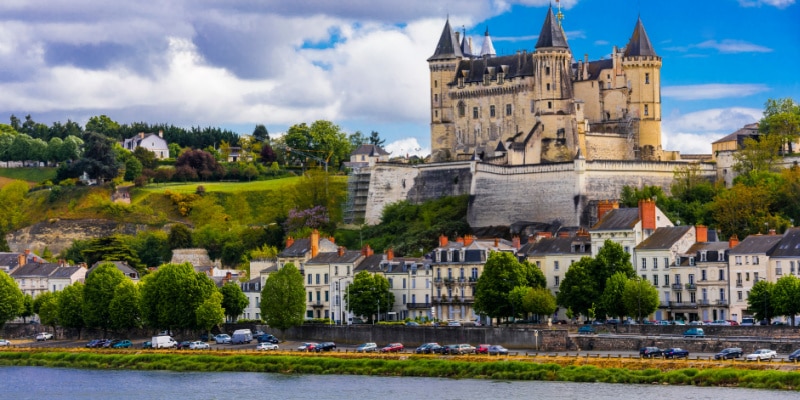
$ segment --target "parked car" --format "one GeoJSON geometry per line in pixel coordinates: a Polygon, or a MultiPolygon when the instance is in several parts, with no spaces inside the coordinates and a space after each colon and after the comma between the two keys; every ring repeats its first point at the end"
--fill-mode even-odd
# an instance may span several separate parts
{"type": "Polygon", "coordinates": [[[204,333],[199,336],[200,341],[207,342],[209,341],[209,334],[207,333],[204,333]]]}
{"type": "Polygon", "coordinates": [[[754,318],[750,317],[743,317],[740,325],[743,326],[754,326],[755,324],[754,318]]]}
{"type": "Polygon", "coordinates": [[[578,334],[595,334],[596,332],[594,328],[590,325],[583,325],[585,326],[581,326],[578,330],[578,334]]]}
{"type": "Polygon", "coordinates": [[[129,340],[121,340],[116,343],[112,345],[112,348],[118,349],[121,348],[128,348],[132,347],[132,342],[129,340]]]}
{"type": "Polygon", "coordinates": [[[98,343],[100,343],[103,341],[99,339],[94,339],[90,341],[84,346],[87,348],[93,348],[97,347],[98,343]]]}
{"type": "Polygon", "coordinates": [[[689,354],[690,353],[686,350],[679,348],[669,348],[663,352],[664,357],[667,358],[688,358],[689,354]]]}
{"type": "Polygon", "coordinates": [[[189,348],[189,349],[194,350],[210,349],[210,345],[202,341],[195,341],[190,343],[189,348]]]}
{"type": "Polygon", "coordinates": [[[359,345],[356,349],[356,352],[374,352],[378,351],[378,348],[376,343],[372,342],[367,342],[369,343],[364,343],[359,345]]]}
{"type": "Polygon", "coordinates": [[[703,326],[704,324],[704,322],[699,320],[695,320],[690,322],[689,325],[696,326],[703,326]]]}
{"type": "Polygon", "coordinates": [[[613,325],[618,325],[620,324],[620,320],[618,319],[608,319],[606,322],[606,324],[613,325]]]}
{"type": "Polygon", "coordinates": [[[661,357],[663,354],[663,350],[657,347],[645,347],[640,349],[639,353],[641,358],[642,357],[646,358],[661,357]]]}
{"type": "Polygon", "coordinates": [[[380,352],[384,353],[393,352],[399,352],[403,351],[404,347],[401,343],[391,343],[386,346],[380,349],[380,352]]]}
{"type": "Polygon", "coordinates": [[[791,361],[800,361],[800,349],[796,350],[790,354],[789,353],[788,360],[791,361]]]}
{"type": "Polygon", "coordinates": [[[508,355],[508,350],[502,346],[500,345],[490,345],[488,349],[488,355],[508,355]]]}
{"type": "Polygon", "coordinates": [[[488,350],[490,346],[489,344],[479,344],[475,349],[475,353],[478,354],[488,354],[488,350]]]}
{"type": "Polygon", "coordinates": [[[446,355],[449,354],[457,354],[457,344],[448,344],[450,345],[445,345],[441,347],[440,354],[446,355]]]}
{"type": "Polygon", "coordinates": [[[152,342],[150,341],[144,341],[142,347],[144,349],[152,349],[152,342]]]}
{"type": "Polygon", "coordinates": [[[331,351],[335,349],[336,349],[336,344],[333,342],[323,342],[316,346],[315,347],[315,351],[318,352],[331,351]]]}
{"type": "Polygon", "coordinates": [[[460,327],[461,325],[462,324],[458,321],[448,321],[447,326],[452,327],[460,327]]]}
{"type": "Polygon", "coordinates": [[[256,346],[256,350],[262,351],[274,350],[278,350],[279,348],[277,344],[266,342],[261,342],[256,346]]]}
{"type": "Polygon", "coordinates": [[[182,341],[180,342],[179,342],[176,348],[182,350],[187,350],[192,342],[193,341],[182,341]]]}
{"type": "Polygon", "coordinates": [[[414,321],[409,321],[404,324],[407,326],[420,326],[420,324],[414,321]]]}
{"type": "Polygon", "coordinates": [[[625,325],[637,325],[637,322],[635,320],[629,319],[625,319],[622,324],[625,325]]]}
{"type": "Polygon", "coordinates": [[[733,320],[727,320],[728,323],[732,326],[739,326],[739,323],[737,321],[733,320]]]}
{"type": "Polygon", "coordinates": [[[755,361],[770,360],[778,356],[777,355],[776,351],[768,349],[759,349],[754,352],[746,356],[746,361],[755,361]]]}
{"type": "Polygon", "coordinates": [[[231,339],[230,335],[226,334],[219,334],[215,336],[215,342],[218,344],[229,344],[231,343],[231,339]]]}
{"type": "Polygon", "coordinates": [[[12,343],[8,340],[4,339],[0,339],[0,346],[10,346],[12,343]]]}
{"type": "Polygon", "coordinates": [[[690,337],[705,337],[703,328],[693,328],[695,327],[687,329],[683,333],[684,338],[690,337]]]}
{"type": "Polygon", "coordinates": [[[257,341],[260,343],[264,342],[276,344],[280,342],[276,337],[270,334],[263,334],[258,336],[257,337],[257,341]]]}
{"type": "Polygon", "coordinates": [[[743,356],[743,352],[741,348],[725,348],[718,353],[713,357],[716,359],[728,359],[739,358],[743,356]]]}
{"type": "Polygon", "coordinates": [[[245,344],[245,343],[249,344],[253,339],[252,333],[250,329],[239,329],[235,330],[231,338],[231,344],[245,344]]]}
{"type": "Polygon", "coordinates": [[[41,332],[36,335],[36,340],[39,341],[44,341],[53,339],[53,334],[46,332],[41,332]]]}
{"type": "Polygon", "coordinates": [[[305,351],[307,352],[314,351],[315,347],[316,347],[317,343],[313,342],[305,342],[298,346],[297,350],[300,351],[305,351]]]}
{"type": "Polygon", "coordinates": [[[431,347],[435,346],[439,346],[438,343],[433,342],[431,343],[426,343],[420,346],[415,349],[415,353],[420,354],[428,354],[432,353],[431,347]]]}
{"type": "Polygon", "coordinates": [[[475,353],[476,348],[475,347],[470,345],[471,344],[458,344],[456,348],[456,354],[462,355],[463,354],[471,354],[475,353]]]}

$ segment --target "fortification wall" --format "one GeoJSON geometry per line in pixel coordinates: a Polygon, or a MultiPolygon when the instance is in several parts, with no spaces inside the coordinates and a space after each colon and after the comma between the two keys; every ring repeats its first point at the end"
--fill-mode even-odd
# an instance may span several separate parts
{"type": "Polygon", "coordinates": [[[632,159],[632,154],[626,136],[622,135],[608,134],[592,134],[586,133],[586,152],[585,156],[587,160],[617,160],[632,159]]]}

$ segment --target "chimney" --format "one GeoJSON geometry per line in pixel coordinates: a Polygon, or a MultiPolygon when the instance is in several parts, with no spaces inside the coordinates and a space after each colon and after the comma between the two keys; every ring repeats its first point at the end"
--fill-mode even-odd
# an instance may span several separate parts
{"type": "Polygon", "coordinates": [[[739,240],[737,235],[734,234],[729,237],[729,248],[734,248],[739,244],[739,240]]]}
{"type": "MultiPolygon", "coordinates": [[[[472,235],[465,235],[464,240],[464,245],[467,246],[471,245],[474,241],[474,236],[472,235]]],[[[495,248],[497,245],[498,244],[495,244],[495,248]]]]}
{"type": "Polygon", "coordinates": [[[316,229],[314,229],[311,234],[310,238],[311,244],[311,258],[316,257],[319,251],[319,231],[316,229]]]}
{"type": "Polygon", "coordinates": [[[499,246],[499,238],[494,238],[494,246],[495,248],[499,246]]]}
{"type": "Polygon", "coordinates": [[[538,241],[540,239],[546,238],[550,238],[552,237],[552,233],[547,231],[541,231],[536,233],[536,241],[538,241]]]}
{"type": "Polygon", "coordinates": [[[577,237],[590,237],[590,235],[589,231],[582,227],[580,228],[579,228],[576,234],[577,237]]]}
{"type": "Polygon", "coordinates": [[[617,201],[607,200],[600,200],[597,206],[597,210],[598,220],[602,220],[603,216],[612,210],[618,208],[619,206],[617,201]]]}
{"type": "Polygon", "coordinates": [[[771,236],[775,236],[776,234],[776,230],[774,229],[770,229],[769,231],[769,235],[771,236]]]}
{"type": "Polygon", "coordinates": [[[288,236],[286,239],[286,247],[287,249],[290,247],[294,244],[294,239],[292,236],[288,236]]]}
{"type": "Polygon", "coordinates": [[[25,254],[19,254],[18,257],[18,266],[20,267],[25,265],[27,261],[27,258],[25,254]]]}
{"type": "Polygon", "coordinates": [[[331,243],[335,244],[335,237],[331,236],[329,236],[328,239],[331,243]]]}
{"type": "Polygon", "coordinates": [[[158,132],[158,136],[161,138],[163,138],[163,130],[159,130],[158,132]]]}
{"type": "Polygon", "coordinates": [[[24,252],[26,256],[29,256],[31,254],[31,250],[29,249],[25,249],[24,252]]]}
{"type": "Polygon", "coordinates": [[[140,132],[139,135],[140,139],[143,139],[145,135],[144,132],[140,132]]]}
{"type": "Polygon", "coordinates": [[[566,238],[570,237],[570,235],[569,231],[562,231],[558,232],[558,237],[561,238],[566,238]]]}
{"type": "Polygon", "coordinates": [[[701,225],[697,225],[696,227],[695,225],[696,235],[696,242],[699,243],[703,243],[708,242],[708,230],[707,226],[701,225]]]}
{"type": "Polygon", "coordinates": [[[448,237],[442,234],[439,238],[439,247],[443,247],[447,246],[448,242],[448,237]]]}
{"type": "Polygon", "coordinates": [[[458,242],[456,243],[464,244],[464,238],[459,236],[460,237],[457,237],[456,241],[458,242]]]}
{"type": "Polygon", "coordinates": [[[639,217],[641,224],[643,230],[651,230],[651,231],[656,229],[656,220],[655,203],[654,201],[645,199],[639,201],[639,217]]]}
{"type": "Polygon", "coordinates": [[[370,244],[366,244],[361,250],[361,254],[365,257],[368,257],[374,254],[374,252],[369,245],[370,244]]]}
{"type": "Polygon", "coordinates": [[[226,272],[226,280],[230,280],[232,276],[231,272],[226,272]]]}
{"type": "Polygon", "coordinates": [[[514,248],[518,250],[521,246],[520,238],[519,236],[516,236],[512,237],[512,244],[514,248]]]}
{"type": "Polygon", "coordinates": [[[528,238],[528,243],[534,243],[538,240],[539,236],[537,235],[529,235],[528,238]]]}
{"type": "Polygon", "coordinates": [[[343,256],[345,252],[345,248],[343,246],[339,246],[337,250],[338,256],[341,257],[343,256]]]}
{"type": "Polygon", "coordinates": [[[392,261],[394,257],[393,247],[392,249],[391,247],[386,250],[386,258],[388,261],[392,261]]]}

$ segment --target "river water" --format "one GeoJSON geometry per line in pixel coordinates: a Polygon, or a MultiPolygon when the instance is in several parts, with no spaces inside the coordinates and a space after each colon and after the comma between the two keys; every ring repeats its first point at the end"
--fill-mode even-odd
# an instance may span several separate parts
{"type": "Polygon", "coordinates": [[[635,385],[565,382],[462,380],[430,378],[350,376],[312,375],[285,375],[266,373],[212,373],[190,372],[112,370],[87,370],[35,367],[0,367],[0,398],[19,400],[66,399],[273,399],[311,399],[315,400],[338,399],[354,400],[367,399],[414,399],[440,400],[473,399],[589,399],[639,400],[649,398],[672,399],[746,400],[799,399],[799,393],[731,388],[707,388],[687,386],[635,385]]]}

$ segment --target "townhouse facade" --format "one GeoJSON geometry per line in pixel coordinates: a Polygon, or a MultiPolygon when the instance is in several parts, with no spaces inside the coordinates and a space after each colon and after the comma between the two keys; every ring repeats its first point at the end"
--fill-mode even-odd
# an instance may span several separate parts
{"type": "Polygon", "coordinates": [[[640,200],[637,208],[619,208],[619,204],[615,199],[613,201],[600,201],[597,208],[598,222],[590,229],[592,257],[596,256],[606,240],[610,240],[622,246],[624,251],[631,255],[631,263],[635,265],[633,249],[655,232],[658,228],[675,226],[657,206],[653,200],[640,200]]]}
{"type": "Polygon", "coordinates": [[[46,292],[54,292],[62,290],[67,286],[77,282],[82,282],[85,280],[87,269],[81,266],[70,266],[65,263],[29,263],[16,268],[9,274],[16,282],[23,294],[29,294],[34,298],[46,292]]]}
{"type": "MultiPolygon", "coordinates": [[[[737,319],[740,315],[728,313],[731,300],[731,276],[728,270],[728,254],[731,244],[735,245],[737,241],[717,242],[704,242],[700,240],[702,232],[698,232],[698,241],[680,256],[676,270],[684,271],[686,281],[684,290],[695,293],[694,297],[689,293],[690,305],[694,299],[695,308],[691,309],[697,314],[679,316],[675,318],[689,318],[682,320],[689,321],[699,320],[704,321],[715,321],[729,319],[737,319]]],[[[684,293],[684,298],[688,294],[684,293]]]]}
{"type": "Polygon", "coordinates": [[[392,249],[388,249],[379,266],[380,271],[387,279],[389,283],[389,289],[394,297],[393,307],[388,312],[386,317],[390,320],[399,320],[421,318],[429,320],[433,318],[432,312],[431,289],[433,285],[433,278],[431,270],[430,259],[420,258],[409,258],[395,257],[392,249]]]}
{"type": "Polygon", "coordinates": [[[304,263],[304,280],[307,297],[306,318],[310,319],[317,318],[330,318],[337,322],[349,319],[341,301],[341,285],[348,286],[352,281],[356,267],[363,260],[364,256],[361,251],[355,251],[347,250],[343,247],[339,247],[335,252],[322,252],[304,263]],[[335,300],[331,298],[334,293],[338,296],[335,300]]]}
{"type": "MultiPolygon", "coordinates": [[[[736,301],[732,302],[729,307],[729,314],[741,316],[753,316],[753,311],[748,309],[747,299],[754,284],[761,280],[767,280],[774,283],[777,279],[775,273],[770,274],[770,257],[779,246],[783,236],[776,235],[774,231],[767,235],[750,235],[730,250],[728,264],[730,273],[735,281],[735,289],[737,293],[736,301]],[[743,291],[742,300],[738,300],[738,291],[743,291]]],[[[798,229],[793,228],[786,232],[798,229]]]]}

